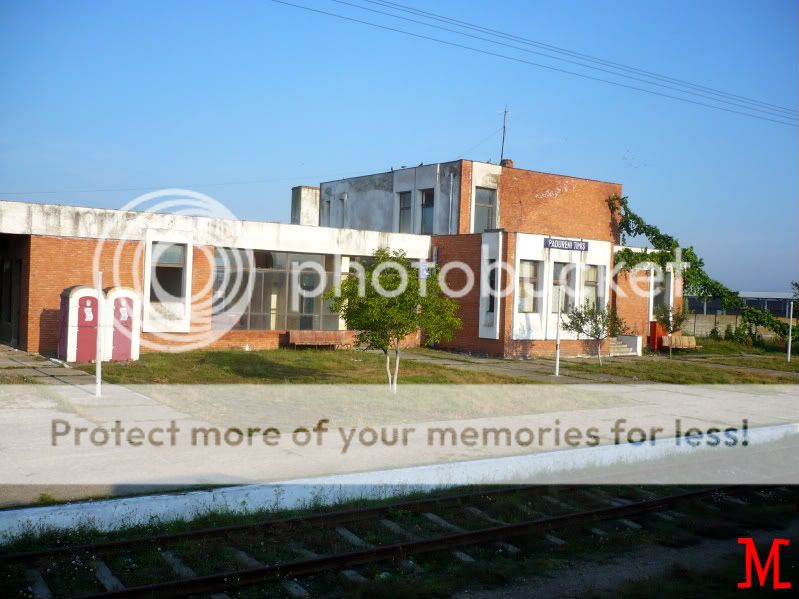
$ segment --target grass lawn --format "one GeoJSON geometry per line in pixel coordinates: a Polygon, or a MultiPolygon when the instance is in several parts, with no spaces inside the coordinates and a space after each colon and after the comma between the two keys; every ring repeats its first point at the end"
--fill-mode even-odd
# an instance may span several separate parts
{"type": "Polygon", "coordinates": [[[686,350],[675,350],[675,358],[689,359],[697,363],[717,364],[740,367],[775,370],[789,372],[799,372],[799,358],[792,356],[792,361],[787,363],[787,357],[784,349],[775,345],[763,347],[749,347],[732,341],[707,339],[699,339],[698,343],[703,347],[698,351],[686,350]]]}
{"type": "Polygon", "coordinates": [[[671,360],[658,356],[647,356],[640,358],[621,358],[610,361],[605,359],[601,366],[594,360],[569,360],[562,362],[565,375],[575,371],[629,377],[636,380],[680,384],[716,384],[779,383],[787,384],[799,382],[796,377],[789,374],[782,375],[756,372],[751,370],[719,368],[699,361],[676,359],[671,360]]]}
{"type": "Polygon", "coordinates": [[[37,383],[36,378],[15,373],[13,368],[11,369],[3,369],[0,373],[0,384],[26,384],[37,383]]]}
{"type": "MultiPolygon", "coordinates": [[[[103,377],[107,382],[123,384],[197,384],[242,383],[263,384],[267,383],[334,384],[382,384],[386,381],[385,360],[382,354],[342,350],[332,351],[308,349],[278,349],[276,350],[244,352],[239,350],[199,351],[179,353],[144,353],[139,361],[127,364],[111,363],[103,364],[103,377]]],[[[472,370],[454,369],[439,365],[415,361],[408,356],[406,360],[401,357],[399,384],[509,384],[530,382],[521,378],[472,370]]],[[[80,367],[89,372],[94,372],[94,365],[88,364],[80,367]]]]}

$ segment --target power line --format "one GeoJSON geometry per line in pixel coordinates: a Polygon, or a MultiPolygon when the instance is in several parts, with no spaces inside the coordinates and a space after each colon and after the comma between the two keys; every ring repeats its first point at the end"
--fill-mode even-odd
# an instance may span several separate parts
{"type": "Polygon", "coordinates": [[[107,188],[56,190],[12,191],[0,191],[0,196],[25,195],[45,195],[89,193],[130,192],[150,191],[160,189],[185,189],[209,187],[218,187],[266,183],[307,178],[316,179],[326,177],[356,176],[362,174],[368,174],[384,168],[379,167],[375,169],[345,172],[329,173],[257,179],[240,181],[183,184],[152,185],[146,186],[121,188],[107,188]]]}
{"type": "MultiPolygon", "coordinates": [[[[630,75],[612,69],[593,66],[577,60],[573,60],[515,45],[437,25],[352,3],[345,0],[331,0],[334,2],[367,11],[414,23],[478,40],[524,52],[537,55],[620,77],[659,87],[708,99],[714,101],[764,113],[769,116],[794,119],[794,116],[784,114],[772,108],[764,108],[751,106],[738,100],[732,99],[717,98],[701,91],[693,91],[643,78],[630,75]]],[[[364,0],[381,5],[390,3],[376,2],[372,0],[364,0]]],[[[395,8],[390,7],[394,10],[403,10],[395,8]]],[[[440,20],[446,20],[443,16],[440,20]]]]}
{"type": "Polygon", "coordinates": [[[515,57],[470,46],[385,25],[375,23],[331,12],[296,4],[282,0],[271,0],[276,3],[360,24],[442,44],[515,62],[605,83],[619,87],[635,90],[652,95],[664,97],[717,110],[790,126],[797,128],[797,124],[763,116],[680,97],[619,82],[580,73],[515,57]]]}
{"type": "Polygon", "coordinates": [[[363,1],[399,11],[417,15],[429,19],[453,24],[460,27],[493,35],[550,51],[570,56],[591,62],[630,72],[637,73],[656,79],[707,92],[712,94],[726,97],[784,112],[793,117],[798,113],[796,109],[788,108],[706,86],[667,76],[643,69],[607,60],[594,56],[508,33],[495,29],[487,28],[434,13],[411,7],[387,0],[363,0],[363,1]]]}
{"type": "Polygon", "coordinates": [[[500,127],[484,138],[466,150],[457,155],[459,157],[463,157],[470,152],[488,141],[498,134],[503,129],[500,127]]]}

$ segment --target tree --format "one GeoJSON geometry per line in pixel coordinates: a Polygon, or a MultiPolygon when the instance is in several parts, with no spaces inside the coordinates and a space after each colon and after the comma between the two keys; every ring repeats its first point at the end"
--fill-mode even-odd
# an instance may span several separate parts
{"type": "Polygon", "coordinates": [[[569,313],[565,315],[565,321],[563,325],[564,330],[593,339],[596,342],[597,354],[600,366],[602,364],[601,353],[601,345],[603,340],[608,336],[611,323],[611,319],[607,311],[601,307],[596,305],[590,301],[586,301],[582,307],[576,308],[569,313]]]}
{"type": "Polygon", "coordinates": [[[636,251],[631,248],[622,248],[616,251],[614,261],[625,265],[623,270],[628,270],[638,264],[644,262],[655,263],[665,270],[668,264],[676,262],[678,253],[680,262],[686,262],[690,265],[682,271],[685,293],[703,300],[719,298],[724,308],[728,310],[742,309],[743,305],[738,293],[710,277],[704,268],[704,261],[695,251],[692,246],[681,248],[678,239],[661,231],[658,227],[647,222],[630,208],[628,198],[612,194],[607,200],[614,228],[618,231],[623,244],[632,238],[644,237],[653,247],[644,251],[636,251]]]}
{"type": "Polygon", "coordinates": [[[688,313],[681,308],[677,309],[673,309],[664,305],[658,305],[655,310],[655,316],[656,320],[667,333],[669,337],[669,358],[672,359],[673,341],[673,334],[681,330],[684,323],[688,317],[688,313]]]}
{"type": "Polygon", "coordinates": [[[456,315],[458,304],[443,294],[439,284],[439,268],[428,264],[418,270],[403,251],[390,252],[387,248],[378,248],[373,255],[374,261],[364,268],[364,277],[356,275],[345,276],[341,283],[340,292],[330,291],[324,296],[331,301],[331,310],[338,313],[345,321],[348,329],[356,331],[356,344],[367,349],[380,349],[385,355],[387,377],[390,391],[396,392],[400,361],[400,344],[407,336],[420,331],[424,333],[426,344],[431,345],[442,340],[451,340],[455,331],[463,325],[456,315]],[[394,354],[393,373],[390,353],[394,354]]]}

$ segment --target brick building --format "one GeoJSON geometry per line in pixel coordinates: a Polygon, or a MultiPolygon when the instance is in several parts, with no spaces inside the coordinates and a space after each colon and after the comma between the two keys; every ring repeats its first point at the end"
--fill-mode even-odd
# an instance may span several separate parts
{"type": "MultiPolygon", "coordinates": [[[[66,287],[93,284],[95,269],[106,272],[106,283],[134,288],[141,294],[143,349],[150,340],[176,348],[187,347],[186,340],[221,327],[225,333],[213,337],[213,347],[272,348],[288,344],[298,331],[335,331],[346,337],[343,324],[320,297],[306,297],[301,290],[313,289],[325,272],[332,282],[379,247],[404,250],[412,260],[432,260],[447,268],[446,282],[453,291],[462,289],[468,278],[456,262],[470,267],[477,281],[471,290],[458,298],[464,327],[447,347],[484,354],[520,357],[553,353],[557,324],[557,297],[563,295],[563,310],[586,300],[614,306],[638,336],[646,337],[656,303],[681,303],[681,281],[669,272],[662,282],[645,269],[613,276],[613,254],[618,245],[618,231],[606,199],[622,192],[621,185],[515,168],[509,159],[500,165],[460,160],[323,183],[318,187],[297,187],[292,190],[292,224],[0,201],[0,341],[31,351],[54,354],[58,344],[60,295],[66,287]],[[247,282],[247,295],[227,326],[220,327],[213,300],[227,283],[222,270],[230,267],[247,282]],[[166,303],[152,290],[166,289],[171,300],[166,303]],[[630,293],[634,285],[643,292],[630,293]]],[[[584,341],[562,332],[562,350],[567,354],[587,353],[584,341]]]]}

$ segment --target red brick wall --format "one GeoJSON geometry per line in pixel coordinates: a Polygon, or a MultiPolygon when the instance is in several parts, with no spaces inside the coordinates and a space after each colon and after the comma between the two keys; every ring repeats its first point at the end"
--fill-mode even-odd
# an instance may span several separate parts
{"type": "MultiPolygon", "coordinates": [[[[432,245],[438,247],[439,265],[443,267],[447,262],[460,261],[466,264],[474,273],[475,281],[471,291],[463,297],[456,300],[460,306],[457,314],[463,325],[451,342],[440,342],[439,347],[474,353],[503,356],[504,339],[501,334],[499,340],[479,338],[480,298],[480,261],[482,236],[478,234],[452,236],[433,236],[432,245]]],[[[468,277],[460,270],[456,269],[447,273],[446,282],[450,289],[457,291],[463,288],[468,277]]],[[[496,309],[500,311],[500,331],[504,330],[504,300],[500,299],[496,309]]],[[[504,285],[504,277],[501,277],[500,285],[504,285]]]]}
{"type": "MultiPolygon", "coordinates": [[[[518,358],[535,357],[554,357],[556,350],[556,340],[513,340],[509,338],[505,345],[505,356],[518,358]]],[[[580,339],[582,340],[561,340],[561,357],[572,357],[580,355],[596,356],[596,342],[592,340],[580,339]]],[[[603,356],[608,355],[609,340],[605,339],[602,343],[603,356]]]]}
{"type": "MultiPolygon", "coordinates": [[[[24,245],[21,298],[20,347],[33,352],[54,353],[58,350],[60,295],[65,288],[77,285],[94,285],[93,261],[98,241],[92,239],[33,236],[24,239],[24,245]]],[[[113,285],[112,275],[116,253],[119,248],[119,285],[135,288],[143,286],[144,246],[140,241],[105,241],[99,263],[104,273],[104,288],[113,285]]],[[[273,349],[289,344],[287,331],[253,331],[231,330],[209,346],[213,348],[242,348],[248,344],[252,350],[273,349]]],[[[192,290],[196,294],[208,284],[212,269],[213,247],[194,246],[192,266],[192,290]]],[[[203,297],[196,297],[190,329],[193,334],[208,331],[210,320],[210,288],[207,292],[203,297]],[[207,307],[202,311],[198,305],[204,303],[207,307]]],[[[169,341],[159,334],[143,332],[141,339],[168,345],[169,341]]],[[[419,346],[419,334],[411,336],[403,343],[404,347],[419,346]]],[[[173,347],[180,348],[180,333],[175,333],[173,347]]],[[[142,351],[149,351],[143,344],[142,351]]]]}
{"type": "Polygon", "coordinates": [[[471,212],[472,190],[472,161],[461,160],[461,176],[460,187],[459,210],[459,219],[458,234],[467,234],[471,233],[471,212]]]}
{"type": "MultiPolygon", "coordinates": [[[[58,329],[61,292],[66,288],[77,285],[94,286],[92,266],[97,240],[40,236],[30,236],[30,259],[29,296],[27,314],[23,314],[27,323],[27,339],[23,348],[35,352],[54,353],[57,349],[59,333],[58,329]]],[[[110,285],[109,277],[113,269],[114,251],[121,244],[120,263],[133,265],[133,258],[138,242],[106,242],[99,265],[106,275],[105,286],[110,285]]],[[[121,285],[132,286],[132,276],[124,273],[121,285]]]]}
{"type": "Polygon", "coordinates": [[[622,193],[622,185],[504,167],[499,179],[499,226],[509,231],[543,234],[562,237],[604,240],[618,243],[618,229],[606,202],[609,196],[622,193]]]}
{"type": "Polygon", "coordinates": [[[612,294],[612,301],[618,316],[622,318],[634,334],[647,337],[649,333],[649,293],[650,277],[648,271],[631,271],[627,272],[619,272],[616,277],[618,291],[612,294]],[[636,287],[644,291],[645,295],[641,298],[636,291],[636,287]]]}

